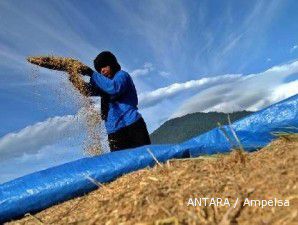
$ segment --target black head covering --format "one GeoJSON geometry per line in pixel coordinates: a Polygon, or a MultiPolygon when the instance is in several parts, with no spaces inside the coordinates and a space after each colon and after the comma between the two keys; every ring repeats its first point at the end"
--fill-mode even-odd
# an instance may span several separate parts
{"type": "Polygon", "coordinates": [[[121,70],[121,67],[118,62],[114,54],[108,51],[104,51],[97,55],[97,56],[94,60],[94,67],[96,70],[96,71],[100,73],[102,67],[110,66],[113,73],[114,74],[120,70],[121,70]]]}
{"type": "MultiPolygon", "coordinates": [[[[100,73],[101,72],[101,68],[108,66],[112,67],[111,68],[112,74],[115,75],[120,69],[121,71],[121,67],[118,62],[115,56],[115,55],[108,51],[102,51],[94,60],[94,67],[96,70],[96,71],[100,73]]],[[[109,105],[110,99],[108,95],[104,95],[106,96],[102,96],[101,101],[101,115],[102,119],[106,121],[107,119],[109,109],[109,105]]]]}

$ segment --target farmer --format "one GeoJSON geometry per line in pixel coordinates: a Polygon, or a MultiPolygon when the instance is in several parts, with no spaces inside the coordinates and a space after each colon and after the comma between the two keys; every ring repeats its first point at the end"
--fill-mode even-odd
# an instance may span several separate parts
{"type": "Polygon", "coordinates": [[[138,102],[137,93],[131,76],[126,72],[122,70],[115,56],[110,51],[102,51],[94,60],[94,67],[97,72],[88,67],[81,74],[90,76],[89,91],[91,96],[101,96],[101,117],[105,122],[105,126],[107,130],[110,149],[113,151],[147,145],[151,143],[145,122],[137,108],[138,102]]]}

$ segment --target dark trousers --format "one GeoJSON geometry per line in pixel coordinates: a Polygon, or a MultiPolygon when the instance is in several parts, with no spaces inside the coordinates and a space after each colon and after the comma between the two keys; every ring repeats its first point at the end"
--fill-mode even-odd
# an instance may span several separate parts
{"type": "Polygon", "coordinates": [[[152,144],[151,143],[149,135],[145,122],[142,117],[132,124],[128,126],[123,128],[116,132],[108,135],[109,144],[111,151],[116,151],[131,148],[135,148],[140,146],[152,144]]]}

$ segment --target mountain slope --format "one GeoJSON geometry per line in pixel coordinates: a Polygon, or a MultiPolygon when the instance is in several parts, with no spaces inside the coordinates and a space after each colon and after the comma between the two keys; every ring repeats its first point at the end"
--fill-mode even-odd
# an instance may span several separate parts
{"type": "MultiPolygon", "coordinates": [[[[215,112],[203,113],[199,112],[197,113],[189,114],[182,117],[172,119],[167,121],[152,133],[150,136],[153,145],[154,144],[179,143],[187,140],[198,135],[218,126],[218,123],[222,124],[228,124],[228,118],[228,114],[215,112]]],[[[243,111],[239,112],[236,112],[229,114],[230,116],[231,122],[238,120],[252,113],[247,111],[243,111]]]]}

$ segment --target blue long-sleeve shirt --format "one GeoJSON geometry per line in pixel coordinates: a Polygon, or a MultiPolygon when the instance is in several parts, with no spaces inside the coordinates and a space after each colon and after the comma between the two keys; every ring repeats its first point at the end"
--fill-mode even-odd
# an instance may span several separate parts
{"type": "Polygon", "coordinates": [[[109,103],[109,109],[105,125],[108,134],[114,133],[119,130],[137,121],[142,116],[139,112],[137,107],[138,103],[137,93],[133,82],[131,76],[126,72],[120,69],[115,75],[112,80],[106,77],[99,73],[95,72],[91,75],[90,84],[97,87],[99,95],[102,93],[108,95],[110,100],[109,103]]]}

